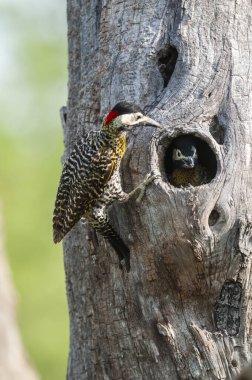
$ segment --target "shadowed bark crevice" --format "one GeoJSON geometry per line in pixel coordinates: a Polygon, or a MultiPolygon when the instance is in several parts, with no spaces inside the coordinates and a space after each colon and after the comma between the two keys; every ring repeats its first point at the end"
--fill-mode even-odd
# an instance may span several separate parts
{"type": "Polygon", "coordinates": [[[167,45],[167,46],[163,48],[159,51],[157,56],[158,58],[158,67],[161,74],[163,78],[164,84],[163,82],[163,87],[166,88],[169,82],[175,68],[178,56],[178,53],[176,48],[170,45],[167,45]]]}
{"type": "Polygon", "coordinates": [[[223,145],[225,140],[225,130],[223,126],[220,123],[217,116],[215,115],[211,121],[209,128],[209,130],[214,139],[216,140],[218,144],[223,145]]]}

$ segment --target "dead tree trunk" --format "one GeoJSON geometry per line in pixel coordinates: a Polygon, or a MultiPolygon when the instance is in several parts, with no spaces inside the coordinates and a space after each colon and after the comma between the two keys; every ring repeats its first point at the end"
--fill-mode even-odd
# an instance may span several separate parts
{"type": "Polygon", "coordinates": [[[68,379],[138,379],[205,379],[233,379],[251,357],[251,263],[252,229],[251,120],[251,89],[252,69],[250,52],[252,47],[251,26],[252,11],[250,0],[230,0],[217,1],[197,0],[166,0],[142,2],[134,0],[82,1],[68,0],[69,54],[69,83],[68,116],[65,128],[66,156],[70,150],[80,128],[97,128],[104,113],[119,100],[135,101],[167,128],[162,134],[153,136],[153,129],[138,130],[128,137],[128,148],[122,171],[124,189],[129,191],[152,169],[163,177],[150,186],[140,206],[132,200],[126,205],[113,205],[111,212],[111,218],[117,230],[131,249],[131,272],[127,274],[120,271],[115,253],[105,242],[90,229],[79,224],[65,238],[64,245],[66,280],[70,319],[70,349],[68,371],[68,379]],[[212,177],[208,184],[196,187],[176,188],[169,183],[169,145],[176,136],[189,133],[197,137],[202,150],[202,155],[212,177]]]}

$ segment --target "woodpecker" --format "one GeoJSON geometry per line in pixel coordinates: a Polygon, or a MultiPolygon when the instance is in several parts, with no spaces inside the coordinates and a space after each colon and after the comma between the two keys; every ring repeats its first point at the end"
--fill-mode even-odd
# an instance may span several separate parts
{"type": "Polygon", "coordinates": [[[148,125],[161,128],[161,125],[147,116],[145,116],[139,106],[126,102],[120,102],[106,115],[99,131],[93,131],[84,134],[79,138],[64,165],[57,193],[53,218],[53,238],[55,243],[60,242],[64,237],[80,219],[85,220],[108,241],[114,249],[118,256],[120,268],[122,268],[121,261],[125,262],[126,271],[130,272],[130,250],[111,225],[106,211],[108,206],[115,201],[125,202],[134,194],[139,190],[141,198],[146,186],[157,177],[149,173],[141,184],[128,194],[122,190],[119,168],[126,149],[126,132],[135,126],[148,125]]]}
{"type": "Polygon", "coordinates": [[[170,181],[174,186],[179,187],[185,187],[190,185],[195,186],[202,185],[209,182],[209,175],[207,169],[199,163],[199,160],[197,147],[197,143],[196,139],[191,136],[187,135],[183,135],[175,139],[172,143],[172,161],[173,169],[170,177],[170,181]]]}

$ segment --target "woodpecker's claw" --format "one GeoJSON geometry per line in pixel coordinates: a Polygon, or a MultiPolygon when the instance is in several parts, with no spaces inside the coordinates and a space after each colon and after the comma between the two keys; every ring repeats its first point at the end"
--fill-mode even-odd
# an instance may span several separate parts
{"type": "Polygon", "coordinates": [[[136,188],[140,190],[140,193],[135,202],[139,204],[142,200],[142,199],[145,194],[146,186],[147,188],[148,184],[155,180],[155,179],[160,178],[160,175],[156,174],[148,173],[144,180],[144,181],[136,188]]]}

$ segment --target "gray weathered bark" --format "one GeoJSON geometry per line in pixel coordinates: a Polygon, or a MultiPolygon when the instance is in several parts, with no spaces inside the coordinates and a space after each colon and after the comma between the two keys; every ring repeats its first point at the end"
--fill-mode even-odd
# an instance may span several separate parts
{"type": "Polygon", "coordinates": [[[6,260],[3,249],[3,240],[2,221],[0,215],[0,380],[38,380],[38,377],[28,360],[27,355],[22,344],[19,331],[17,325],[15,314],[15,302],[16,296],[14,291],[7,261],[6,260]]]}
{"type": "Polygon", "coordinates": [[[80,128],[92,129],[98,127],[102,115],[120,100],[134,101],[149,111],[151,116],[166,126],[166,131],[153,137],[153,128],[137,130],[128,138],[128,149],[123,165],[122,175],[124,187],[129,192],[151,169],[163,176],[149,187],[145,197],[139,206],[132,200],[126,205],[113,205],[110,215],[116,228],[131,249],[131,272],[127,274],[120,271],[115,253],[105,242],[90,229],[79,224],[65,238],[64,245],[66,280],[70,319],[70,349],[68,371],[68,379],[233,379],[251,357],[251,228],[252,197],[251,154],[251,44],[251,2],[247,0],[225,0],[221,1],[193,0],[128,1],[68,0],[69,54],[69,83],[68,116],[65,131],[66,156],[70,150],[80,128]],[[171,138],[184,133],[191,133],[198,137],[210,147],[216,159],[217,169],[213,180],[207,185],[178,189],[169,184],[164,162],[171,138]]]}

